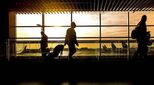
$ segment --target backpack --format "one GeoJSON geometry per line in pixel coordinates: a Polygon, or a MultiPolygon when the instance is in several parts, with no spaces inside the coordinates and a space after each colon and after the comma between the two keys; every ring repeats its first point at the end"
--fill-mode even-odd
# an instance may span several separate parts
{"type": "Polygon", "coordinates": [[[136,39],[137,37],[136,33],[136,29],[133,29],[131,33],[131,37],[132,39],[136,39]]]}
{"type": "Polygon", "coordinates": [[[131,37],[132,39],[136,39],[138,36],[138,30],[137,32],[138,28],[139,27],[135,27],[135,29],[133,29],[131,33],[131,37]]]}

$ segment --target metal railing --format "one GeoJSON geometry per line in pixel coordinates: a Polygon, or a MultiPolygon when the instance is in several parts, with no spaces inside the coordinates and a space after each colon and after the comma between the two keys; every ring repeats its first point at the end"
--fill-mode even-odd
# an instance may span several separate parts
{"type": "MultiPolygon", "coordinates": [[[[137,45],[136,41],[131,39],[130,40],[129,42],[130,46],[128,46],[128,38],[129,37],[101,37],[101,42],[99,39],[100,37],[78,37],[78,41],[81,47],[78,48],[77,51],[74,56],[77,58],[75,59],[87,59],[91,58],[95,59],[99,58],[100,59],[108,58],[112,59],[116,58],[120,58],[128,60],[132,57],[133,53],[136,51],[137,45]],[[126,48],[122,46],[122,43],[126,43],[124,44],[127,45],[127,47],[126,48]],[[115,46],[115,47],[110,45],[113,43],[115,46]],[[99,46],[101,43],[101,47],[99,46]],[[127,51],[130,50],[130,52],[127,51]],[[101,57],[100,55],[101,52],[101,57]],[[113,39],[110,39],[111,38],[113,39]],[[104,47],[105,46],[107,47],[104,47]]],[[[35,57],[36,58],[41,58],[40,43],[40,38],[32,37],[34,38],[20,38],[8,39],[7,43],[6,52],[8,60],[10,60],[12,56],[15,58],[21,57],[20,58],[24,57],[31,58],[35,57]],[[17,52],[19,49],[20,46],[20,48],[21,52],[17,53],[17,52]],[[17,45],[21,45],[19,46],[17,45]]],[[[64,37],[52,38],[54,37],[49,37],[48,46],[48,48],[50,48],[51,52],[55,46],[59,44],[63,44],[64,42],[64,37]]],[[[61,58],[62,59],[67,59],[68,53],[68,49],[66,46],[64,49],[64,53],[61,58]]],[[[149,46],[149,51],[148,55],[154,55],[152,51],[154,51],[154,46],[152,45],[153,46],[149,46]]],[[[154,43],[154,40],[153,41],[154,43]]]]}

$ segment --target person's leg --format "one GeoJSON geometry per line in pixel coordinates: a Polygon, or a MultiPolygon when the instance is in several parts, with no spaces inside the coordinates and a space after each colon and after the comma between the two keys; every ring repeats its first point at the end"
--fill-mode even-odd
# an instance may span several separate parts
{"type": "Polygon", "coordinates": [[[148,49],[147,45],[143,45],[141,49],[142,49],[141,52],[142,57],[143,55],[143,59],[146,59],[147,57],[148,49]]]}
{"type": "Polygon", "coordinates": [[[141,43],[137,46],[139,46],[138,49],[139,58],[137,58],[141,60],[145,60],[145,58],[147,58],[148,47],[147,46],[144,42],[141,43]]]}
{"type": "Polygon", "coordinates": [[[133,59],[138,59],[139,57],[140,49],[140,45],[138,44],[137,50],[135,52],[133,56],[133,59]]]}
{"type": "Polygon", "coordinates": [[[136,59],[138,56],[138,52],[139,54],[138,50],[139,49],[137,49],[134,54],[133,57],[133,59],[136,59]]]}
{"type": "Polygon", "coordinates": [[[46,49],[44,47],[42,50],[41,48],[42,56],[43,57],[45,58],[46,56],[46,49]]]}
{"type": "Polygon", "coordinates": [[[145,50],[143,49],[146,49],[143,43],[143,42],[139,44],[139,49],[138,47],[139,53],[139,59],[144,59],[144,55],[145,51],[144,53],[145,50]]]}
{"type": "Polygon", "coordinates": [[[69,45],[69,59],[72,59],[73,54],[77,51],[76,50],[75,45],[69,45]]]}

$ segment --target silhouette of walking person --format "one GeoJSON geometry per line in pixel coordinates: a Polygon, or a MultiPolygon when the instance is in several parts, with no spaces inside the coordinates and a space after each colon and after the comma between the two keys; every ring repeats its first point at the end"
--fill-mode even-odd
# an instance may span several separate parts
{"type": "Polygon", "coordinates": [[[136,29],[135,27],[137,35],[136,38],[138,45],[137,51],[135,52],[133,57],[139,59],[147,58],[148,46],[147,47],[150,37],[149,35],[148,37],[149,33],[148,31],[147,33],[147,28],[146,24],[147,16],[145,15],[143,15],[140,22],[138,23],[136,29]]]}
{"type": "Polygon", "coordinates": [[[46,34],[45,35],[44,31],[41,31],[41,42],[40,40],[41,48],[41,52],[43,57],[45,57],[47,52],[48,42],[48,38],[46,34]]]}
{"type": "Polygon", "coordinates": [[[68,28],[66,34],[64,47],[67,43],[69,49],[69,53],[68,58],[71,59],[72,59],[73,54],[76,52],[76,48],[75,45],[79,46],[79,45],[76,38],[76,34],[75,30],[74,30],[76,26],[75,22],[72,22],[71,24],[71,28],[68,28]]]}

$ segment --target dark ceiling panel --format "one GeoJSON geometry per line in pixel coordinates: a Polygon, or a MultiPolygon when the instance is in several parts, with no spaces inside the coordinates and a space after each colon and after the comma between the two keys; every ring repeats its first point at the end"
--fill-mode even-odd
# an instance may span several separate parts
{"type": "Polygon", "coordinates": [[[9,0],[9,9],[10,11],[25,12],[56,12],[61,11],[59,12],[68,11],[100,11],[154,11],[154,0],[9,0]]]}
{"type": "Polygon", "coordinates": [[[114,7],[113,6],[113,11],[117,10],[118,6],[119,5],[121,1],[119,0],[117,0],[114,7]]]}

